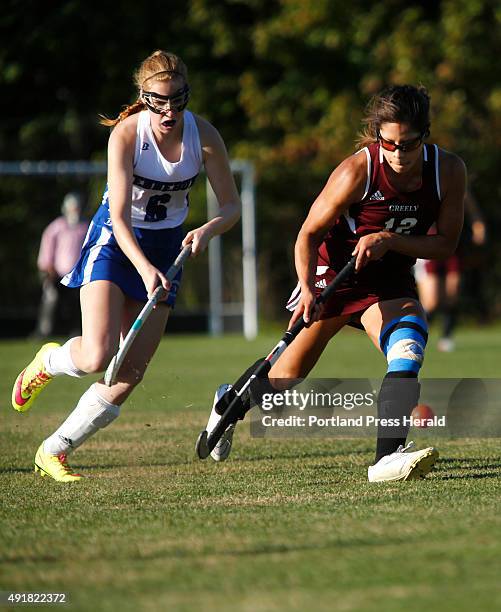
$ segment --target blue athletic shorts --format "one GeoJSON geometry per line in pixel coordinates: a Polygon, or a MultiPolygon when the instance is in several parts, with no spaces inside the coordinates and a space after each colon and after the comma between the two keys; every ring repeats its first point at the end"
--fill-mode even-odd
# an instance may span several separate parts
{"type": "MultiPolygon", "coordinates": [[[[120,248],[113,233],[107,207],[101,204],[90,225],[79,259],[72,270],[60,282],[69,287],[79,287],[96,280],[108,280],[117,285],[128,296],[141,302],[146,302],[148,298],[142,278],[133,265],[120,248]]],[[[180,252],[184,232],[181,225],[180,227],[157,230],[134,228],[134,232],[139,244],[145,255],[152,264],[165,274],[180,252]]],[[[182,275],[181,269],[172,282],[170,291],[166,301],[169,306],[174,306],[182,275]]]]}

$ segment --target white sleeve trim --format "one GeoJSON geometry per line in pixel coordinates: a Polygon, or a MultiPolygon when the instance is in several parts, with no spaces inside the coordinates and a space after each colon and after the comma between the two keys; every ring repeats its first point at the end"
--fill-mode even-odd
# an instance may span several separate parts
{"type": "Polygon", "coordinates": [[[189,141],[190,146],[194,155],[198,161],[201,167],[203,164],[203,153],[199,130],[198,127],[195,116],[189,111],[185,111],[185,119],[189,127],[190,136],[189,141]]]}
{"type": "Polygon", "coordinates": [[[134,155],[133,164],[133,168],[135,168],[139,162],[139,158],[144,140],[144,122],[148,112],[147,110],[145,111],[139,111],[136,128],[136,135],[134,155]]]}
{"type": "Polygon", "coordinates": [[[371,164],[371,157],[369,151],[367,147],[363,147],[366,154],[367,162],[367,173],[366,188],[362,199],[366,199],[365,198],[368,194],[371,182],[371,175],[372,171],[371,164]]]}
{"type": "Polygon", "coordinates": [[[435,172],[436,184],[437,194],[440,201],[442,200],[440,185],[440,180],[439,159],[439,150],[438,146],[434,143],[435,155],[435,172]]]}
{"type": "Polygon", "coordinates": [[[365,152],[367,161],[367,175],[365,191],[363,195],[362,200],[368,195],[369,190],[371,182],[371,159],[369,151],[367,147],[365,147],[356,152],[356,154],[360,153],[363,151],[365,152]]]}

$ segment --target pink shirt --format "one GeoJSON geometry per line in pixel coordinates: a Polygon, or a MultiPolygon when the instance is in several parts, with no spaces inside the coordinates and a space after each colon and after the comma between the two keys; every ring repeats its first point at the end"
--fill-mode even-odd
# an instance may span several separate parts
{"type": "Polygon", "coordinates": [[[48,225],[42,235],[40,248],[37,265],[40,270],[45,272],[54,269],[59,277],[63,276],[71,270],[78,259],[83,242],[85,238],[88,226],[88,222],[82,221],[74,225],[70,225],[64,216],[60,216],[48,225]]]}

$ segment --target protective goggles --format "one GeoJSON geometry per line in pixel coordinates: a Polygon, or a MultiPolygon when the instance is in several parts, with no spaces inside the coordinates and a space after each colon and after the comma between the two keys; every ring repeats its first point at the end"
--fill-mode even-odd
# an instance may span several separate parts
{"type": "Polygon", "coordinates": [[[393,152],[397,150],[401,150],[403,152],[407,152],[415,150],[421,145],[425,134],[422,134],[418,137],[414,139],[408,141],[402,144],[395,144],[394,142],[387,140],[383,138],[377,129],[377,138],[382,148],[385,150],[393,152]]]}
{"type": "Polygon", "coordinates": [[[142,91],[141,96],[148,109],[157,114],[161,114],[169,110],[173,110],[177,112],[183,111],[187,106],[189,99],[190,89],[187,84],[172,95],[161,95],[155,92],[142,91]]]}

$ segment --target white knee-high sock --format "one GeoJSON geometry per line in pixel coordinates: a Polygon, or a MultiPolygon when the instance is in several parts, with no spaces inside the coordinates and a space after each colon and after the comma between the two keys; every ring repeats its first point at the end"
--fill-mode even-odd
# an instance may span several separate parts
{"type": "Polygon", "coordinates": [[[48,372],[52,376],[58,376],[64,374],[79,378],[85,376],[87,373],[81,370],[76,367],[71,356],[71,345],[76,338],[72,338],[63,345],[50,351],[45,358],[45,366],[48,372]]]}
{"type": "Polygon", "coordinates": [[[96,391],[94,383],[81,397],[75,409],[54,433],[44,441],[44,449],[46,453],[54,455],[67,454],[79,447],[83,442],[93,435],[100,429],[104,428],[120,415],[120,406],[112,404],[100,396],[96,391]]]}

